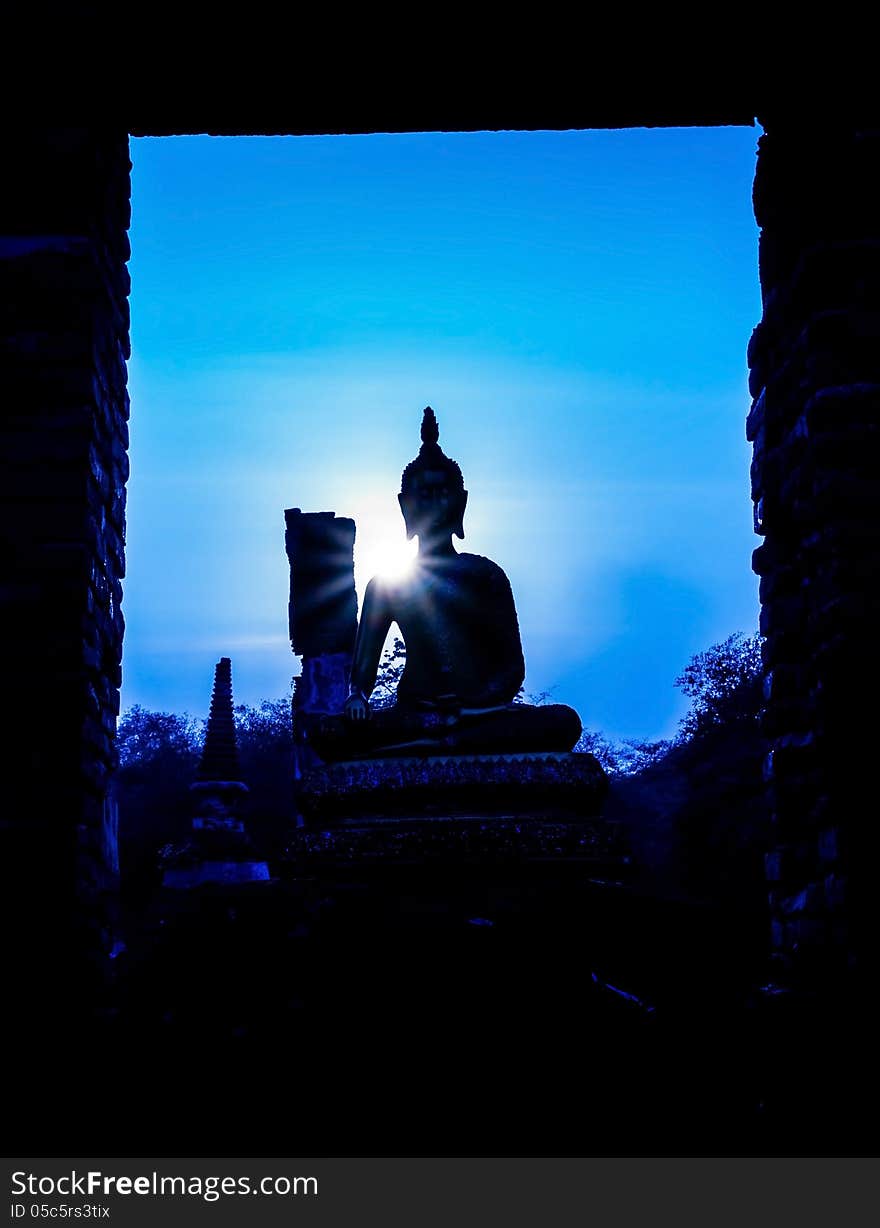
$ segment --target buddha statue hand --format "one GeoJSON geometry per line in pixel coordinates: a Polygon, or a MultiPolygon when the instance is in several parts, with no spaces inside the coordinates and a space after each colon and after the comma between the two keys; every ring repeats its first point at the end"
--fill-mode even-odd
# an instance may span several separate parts
{"type": "Polygon", "coordinates": [[[344,704],[343,713],[346,719],[353,722],[366,721],[370,716],[370,707],[367,698],[359,688],[352,687],[349,695],[344,704]]]}

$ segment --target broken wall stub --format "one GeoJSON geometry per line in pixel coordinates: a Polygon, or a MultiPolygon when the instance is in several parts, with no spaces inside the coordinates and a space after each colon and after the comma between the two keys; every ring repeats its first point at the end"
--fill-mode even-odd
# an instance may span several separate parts
{"type": "Polygon", "coordinates": [[[764,118],[754,188],[755,215],[761,229],[759,254],[764,315],[749,345],[750,389],[754,398],[746,430],[753,444],[752,483],[756,532],[765,538],[752,563],[759,576],[766,676],[763,726],[768,742],[765,775],[773,814],[774,846],[767,855],[773,949],[789,976],[800,973],[807,979],[872,965],[877,934],[875,888],[878,846],[876,817],[875,720],[870,716],[880,687],[878,571],[880,560],[880,129],[849,120],[822,128],[771,115],[764,118]]]}
{"type": "Polygon", "coordinates": [[[299,734],[299,713],[340,713],[346,698],[357,627],[357,599],[354,580],[353,559],[355,524],[351,518],[336,517],[335,513],[304,513],[297,508],[285,510],[286,533],[285,544],[290,566],[289,626],[292,649],[302,660],[302,673],[295,681],[292,700],[297,779],[315,758],[299,734]]]}
{"type": "Polygon", "coordinates": [[[5,700],[10,718],[3,744],[10,779],[20,786],[22,800],[3,825],[4,903],[11,909],[23,977],[58,988],[74,975],[82,985],[84,959],[94,972],[112,946],[112,912],[117,865],[115,808],[107,790],[116,762],[115,727],[119,704],[123,626],[122,602],[128,438],[129,276],[130,165],[127,134],[122,130],[24,129],[3,134],[4,189],[0,201],[0,350],[2,354],[0,442],[7,469],[0,484],[5,700]]]}

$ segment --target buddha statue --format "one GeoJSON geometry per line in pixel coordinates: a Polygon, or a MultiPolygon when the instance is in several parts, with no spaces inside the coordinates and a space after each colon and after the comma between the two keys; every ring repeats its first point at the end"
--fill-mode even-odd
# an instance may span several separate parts
{"type": "Polygon", "coordinates": [[[456,551],[452,537],[464,538],[463,520],[468,496],[460,468],[439,446],[439,428],[432,408],[424,409],[420,452],[403,472],[399,500],[408,539],[418,538],[418,552],[409,571],[397,578],[374,577],[367,586],[359,619],[347,699],[340,717],[322,717],[310,729],[309,740],[322,759],[335,760],[378,756],[476,754],[570,751],[581,734],[578,713],[563,705],[536,706],[514,701],[524,681],[525,669],[516,611],[510,584],[503,570],[488,558],[456,551]],[[376,682],[382,648],[393,622],[397,624],[406,647],[406,661],[393,708],[372,711],[368,700],[376,682]]]}

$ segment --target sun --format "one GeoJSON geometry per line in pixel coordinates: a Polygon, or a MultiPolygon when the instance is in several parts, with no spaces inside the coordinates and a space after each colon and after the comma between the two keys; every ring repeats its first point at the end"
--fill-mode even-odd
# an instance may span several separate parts
{"type": "Polygon", "coordinates": [[[361,549],[357,551],[356,568],[364,582],[376,575],[389,580],[401,580],[412,568],[416,552],[416,541],[407,542],[401,533],[393,537],[380,537],[361,543],[361,549]]]}

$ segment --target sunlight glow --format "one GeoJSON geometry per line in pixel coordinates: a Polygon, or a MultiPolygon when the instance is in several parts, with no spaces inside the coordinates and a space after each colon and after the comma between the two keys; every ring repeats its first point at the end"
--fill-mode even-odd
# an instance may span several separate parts
{"type": "Polygon", "coordinates": [[[415,540],[407,542],[403,533],[398,532],[395,537],[378,537],[371,540],[365,540],[361,550],[357,551],[357,569],[365,581],[377,575],[387,579],[401,579],[412,567],[416,554],[417,544],[415,540]]]}

